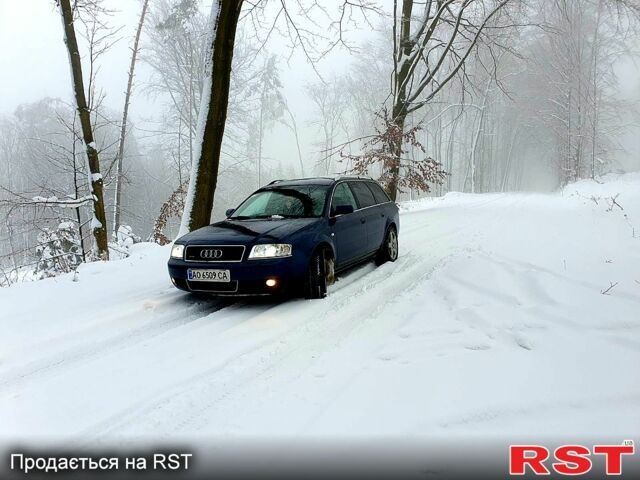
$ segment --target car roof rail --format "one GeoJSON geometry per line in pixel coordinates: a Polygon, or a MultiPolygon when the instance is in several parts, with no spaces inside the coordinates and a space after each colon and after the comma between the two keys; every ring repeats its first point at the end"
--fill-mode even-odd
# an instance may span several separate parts
{"type": "Polygon", "coordinates": [[[267,184],[267,186],[282,182],[292,182],[304,180],[311,180],[324,178],[325,179],[332,179],[332,177],[326,176],[320,176],[318,177],[305,177],[301,178],[285,179],[278,179],[274,180],[267,184]]]}
{"type": "Polygon", "coordinates": [[[343,175],[339,176],[335,176],[335,180],[349,179],[358,179],[373,180],[370,176],[358,175],[343,175]]]}

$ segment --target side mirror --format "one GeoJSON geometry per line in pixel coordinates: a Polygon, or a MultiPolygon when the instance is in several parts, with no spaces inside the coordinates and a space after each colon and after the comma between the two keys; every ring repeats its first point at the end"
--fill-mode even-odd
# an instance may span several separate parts
{"type": "Polygon", "coordinates": [[[334,216],[350,214],[354,212],[354,209],[352,205],[337,205],[335,208],[334,212],[334,216]]]}
{"type": "Polygon", "coordinates": [[[227,209],[225,213],[226,217],[229,218],[235,211],[235,209],[231,208],[229,209],[227,209]]]}

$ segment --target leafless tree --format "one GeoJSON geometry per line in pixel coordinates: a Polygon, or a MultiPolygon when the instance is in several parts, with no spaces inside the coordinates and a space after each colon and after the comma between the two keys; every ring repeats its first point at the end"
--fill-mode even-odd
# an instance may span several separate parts
{"type": "Polygon", "coordinates": [[[265,132],[272,127],[274,123],[282,118],[285,108],[285,102],[281,91],[282,85],[279,75],[279,71],[276,57],[270,54],[265,60],[257,81],[255,86],[259,92],[257,129],[258,133],[257,150],[257,183],[259,188],[262,183],[262,170],[263,144],[265,132]]]}
{"type": "MultiPolygon", "coordinates": [[[[180,232],[183,233],[209,224],[220,164],[220,154],[227,114],[231,64],[236,30],[243,1],[232,1],[220,0],[213,3],[209,39],[207,43],[207,63],[202,106],[200,110],[194,158],[180,232]]],[[[331,40],[325,50],[316,57],[310,47],[317,37],[307,29],[301,28],[295,20],[290,9],[291,4],[295,4],[304,18],[311,19],[312,10],[327,15],[327,10],[314,1],[308,8],[303,7],[303,2],[280,3],[280,7],[263,43],[277,27],[279,19],[283,19],[286,32],[294,47],[300,47],[308,59],[312,64],[337,45],[346,45],[341,35],[344,23],[353,21],[352,14],[353,10],[364,12],[375,9],[362,0],[358,2],[343,2],[339,8],[340,19],[331,23],[331,29],[340,33],[338,40],[331,40]]],[[[256,27],[261,25],[259,12],[263,11],[266,1],[249,2],[248,15],[256,27]]]]}
{"type": "Polygon", "coordinates": [[[220,155],[226,121],[231,69],[236,31],[242,5],[242,0],[215,0],[212,6],[208,47],[206,74],[203,88],[202,103],[199,114],[197,142],[181,227],[181,234],[209,224],[220,163],[220,155]]]}
{"type": "Polygon", "coordinates": [[[100,172],[100,162],[94,139],[94,134],[91,122],[90,112],[87,102],[84,86],[81,59],[74,27],[74,12],[69,0],[59,0],[59,7],[63,22],[65,43],[68,51],[71,69],[73,89],[82,131],[83,139],[85,146],[90,175],[91,193],[93,195],[94,215],[91,226],[95,239],[99,257],[103,260],[108,260],[109,254],[107,236],[107,227],[105,211],[103,188],[103,178],[100,172]]]}
{"type": "Polygon", "coordinates": [[[344,131],[348,106],[347,103],[348,93],[343,82],[340,78],[336,78],[326,84],[319,81],[306,85],[306,92],[315,108],[314,117],[311,122],[321,133],[322,140],[318,144],[320,148],[320,157],[318,165],[323,176],[334,173],[332,167],[332,156],[328,154],[338,142],[338,135],[344,131]]]}
{"type": "Polygon", "coordinates": [[[117,157],[117,164],[115,176],[113,215],[113,236],[116,236],[120,223],[120,210],[122,191],[122,183],[123,167],[128,114],[132,91],[136,63],[139,51],[139,43],[148,7],[148,0],[143,0],[142,10],[140,16],[132,48],[131,60],[128,73],[128,77],[121,123],[117,157]]]}
{"type": "MultiPolygon", "coordinates": [[[[393,37],[394,45],[392,87],[392,101],[391,118],[400,131],[404,130],[407,116],[429,104],[444,87],[460,73],[464,73],[465,62],[481,42],[490,46],[494,43],[491,36],[484,34],[487,27],[499,28],[505,24],[501,16],[506,5],[515,0],[491,0],[487,1],[469,0],[456,1],[450,0],[425,2],[421,15],[414,14],[414,0],[403,0],[399,6],[394,0],[394,14],[393,37]]],[[[402,144],[387,145],[397,158],[397,162],[392,164],[387,189],[392,199],[396,200],[401,172],[400,160],[402,144]]]]}

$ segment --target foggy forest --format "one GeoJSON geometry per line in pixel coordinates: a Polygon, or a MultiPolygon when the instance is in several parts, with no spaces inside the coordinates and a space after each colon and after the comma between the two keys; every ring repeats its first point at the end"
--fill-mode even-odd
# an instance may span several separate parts
{"type": "Polygon", "coordinates": [[[45,53],[59,69],[24,69],[4,58],[0,84],[11,82],[0,106],[0,287],[75,271],[81,263],[127,257],[132,244],[145,241],[168,244],[184,232],[220,218],[256,189],[276,179],[314,176],[367,175],[379,181],[395,202],[443,196],[450,192],[483,193],[491,192],[554,191],[574,181],[639,170],[640,101],[640,7],[635,0],[432,0],[355,1],[283,0],[135,0],[50,0],[40,3],[38,21],[29,36],[47,35],[45,53]]]}

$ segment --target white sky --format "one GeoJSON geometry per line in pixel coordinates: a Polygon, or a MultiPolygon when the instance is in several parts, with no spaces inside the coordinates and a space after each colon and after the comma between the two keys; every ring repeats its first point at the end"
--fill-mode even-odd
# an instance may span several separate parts
{"type": "Polygon", "coordinates": [[[10,113],[21,103],[34,100],[46,95],[55,96],[65,96],[70,93],[70,84],[67,80],[62,86],[59,80],[68,76],[69,68],[63,60],[65,55],[60,22],[55,15],[55,5],[53,1],[39,0],[25,0],[20,2],[11,0],[0,0],[0,69],[2,77],[0,83],[2,93],[0,97],[0,113],[10,113]]]}
{"type": "MultiPolygon", "coordinates": [[[[67,56],[63,41],[61,24],[54,0],[0,0],[0,99],[0,115],[12,113],[18,105],[48,96],[71,100],[71,87],[67,56]]],[[[140,8],[140,0],[106,0],[106,6],[115,12],[110,22],[117,27],[122,26],[121,39],[102,59],[98,83],[106,95],[105,105],[117,112],[122,109],[128,64],[130,59],[129,47],[135,31],[140,8]]],[[[283,39],[275,35],[267,48],[274,53],[282,54],[282,78],[288,103],[296,116],[301,133],[303,146],[303,154],[310,155],[314,149],[312,145],[314,130],[307,125],[310,118],[309,104],[303,93],[304,84],[318,79],[313,70],[300,53],[296,53],[288,65],[285,60],[289,52],[283,39]]],[[[277,156],[285,162],[297,163],[297,154],[293,137],[284,143],[280,137],[291,134],[282,128],[269,135],[266,146],[266,156],[277,156]]],[[[626,62],[619,67],[622,95],[628,98],[640,98],[640,68],[631,62],[626,62]]],[[[132,100],[131,115],[138,126],[142,126],[146,120],[160,112],[158,104],[139,89],[132,100]]],[[[332,71],[347,68],[351,55],[343,50],[336,50],[317,66],[323,76],[330,77],[332,71]]],[[[137,66],[136,84],[141,85],[149,75],[148,67],[140,61],[137,66]]],[[[640,148],[640,140],[635,136],[624,141],[632,156],[637,157],[636,153],[640,148]]],[[[355,43],[365,39],[372,33],[367,31],[366,25],[362,24],[363,28],[350,36],[355,43]]],[[[205,0],[204,8],[209,9],[210,1],[205,0]]]]}
{"type": "MultiPolygon", "coordinates": [[[[0,0],[0,56],[0,70],[2,74],[0,80],[0,114],[12,113],[18,105],[47,96],[70,99],[71,89],[67,56],[63,42],[62,29],[54,0],[0,0]]],[[[105,90],[107,105],[117,110],[121,109],[126,81],[126,74],[130,58],[129,46],[136,29],[140,6],[139,0],[106,0],[105,5],[114,12],[110,23],[116,27],[122,26],[121,39],[101,60],[101,69],[97,83],[105,90]]],[[[280,62],[286,86],[293,90],[298,90],[307,82],[317,78],[311,68],[300,55],[295,55],[288,67],[284,59],[280,62]]],[[[323,75],[327,74],[338,65],[349,61],[349,52],[336,50],[318,66],[323,75]]],[[[268,46],[268,50],[288,56],[288,51],[285,41],[274,35],[268,46]]],[[[155,108],[151,101],[141,102],[142,95],[138,95],[133,108],[143,115],[154,112],[155,108]]],[[[137,84],[143,83],[149,72],[141,61],[137,66],[137,84]]],[[[353,42],[366,38],[367,30],[352,34],[353,42]]],[[[208,13],[210,3],[205,0],[205,8],[208,13]]]]}
{"type": "MultiPolygon", "coordinates": [[[[71,85],[67,55],[63,41],[62,28],[54,0],[0,0],[0,60],[0,115],[10,114],[22,103],[35,101],[46,96],[71,100],[71,85]]],[[[100,59],[101,69],[98,75],[97,84],[105,94],[105,105],[117,112],[122,109],[127,71],[130,59],[130,45],[136,28],[141,6],[140,0],[105,0],[105,6],[114,12],[109,23],[115,27],[124,27],[118,35],[122,38],[100,59]]],[[[290,51],[284,38],[274,35],[266,48],[273,53],[282,54],[281,65],[283,82],[288,103],[298,122],[303,144],[303,154],[311,154],[314,148],[311,144],[314,131],[308,124],[310,113],[303,89],[306,83],[317,80],[317,75],[301,54],[297,51],[287,65],[286,59],[290,51]]],[[[286,163],[290,161],[297,165],[297,153],[294,140],[284,142],[278,137],[291,134],[285,128],[273,130],[265,145],[265,156],[279,156],[286,163]]],[[[156,99],[149,98],[139,87],[134,95],[130,112],[133,119],[138,126],[143,126],[147,120],[161,112],[156,99]]],[[[316,67],[323,75],[330,76],[332,71],[345,67],[350,60],[350,54],[344,50],[336,49],[316,67]]],[[[142,62],[138,62],[136,69],[136,85],[141,86],[150,74],[149,68],[142,62]]],[[[354,43],[364,40],[371,33],[364,29],[350,34],[350,38],[354,43]]],[[[207,13],[210,8],[210,0],[204,0],[204,8],[207,13]]]]}
{"type": "MultiPolygon", "coordinates": [[[[68,57],[64,46],[61,22],[54,0],[0,0],[0,46],[0,63],[2,74],[0,85],[2,92],[0,99],[0,113],[11,113],[19,104],[36,100],[45,96],[58,97],[71,101],[71,82],[69,74],[68,57]]],[[[106,103],[117,111],[121,109],[126,83],[126,73],[130,58],[129,44],[135,30],[135,19],[139,12],[139,2],[132,0],[108,0],[108,6],[117,9],[112,19],[114,25],[123,26],[122,38],[102,60],[98,82],[107,95],[106,103]]]]}

